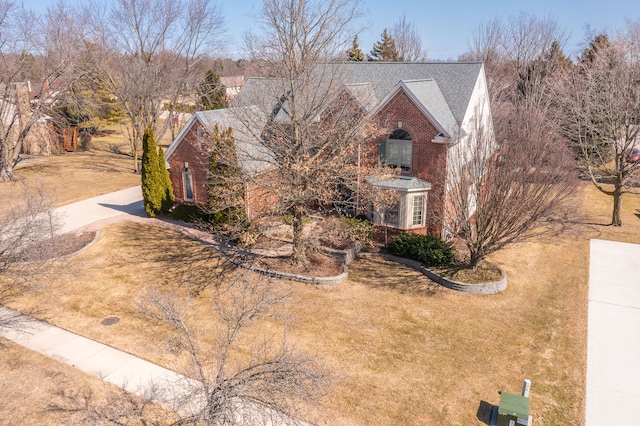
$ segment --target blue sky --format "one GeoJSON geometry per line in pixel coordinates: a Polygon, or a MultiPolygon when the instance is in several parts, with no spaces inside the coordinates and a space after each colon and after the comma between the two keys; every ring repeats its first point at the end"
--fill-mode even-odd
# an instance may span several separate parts
{"type": "MultiPolygon", "coordinates": [[[[571,55],[580,51],[584,43],[586,25],[597,31],[616,32],[624,27],[625,19],[640,20],[640,8],[636,0],[531,0],[527,1],[515,0],[495,0],[491,1],[473,0],[362,0],[365,17],[361,23],[368,28],[359,37],[361,47],[365,53],[369,52],[374,42],[378,40],[384,28],[391,27],[404,13],[420,32],[423,40],[423,46],[427,48],[429,58],[438,59],[455,59],[467,49],[467,41],[476,27],[481,23],[497,17],[505,20],[509,17],[524,12],[541,17],[549,15],[554,17],[570,36],[564,52],[571,55]]],[[[236,52],[241,49],[243,33],[256,25],[250,16],[260,10],[261,0],[221,0],[221,5],[227,21],[227,35],[235,41],[234,45],[229,46],[229,53],[236,52]]],[[[56,0],[24,0],[25,6],[42,10],[48,5],[56,4],[56,0]]]]}

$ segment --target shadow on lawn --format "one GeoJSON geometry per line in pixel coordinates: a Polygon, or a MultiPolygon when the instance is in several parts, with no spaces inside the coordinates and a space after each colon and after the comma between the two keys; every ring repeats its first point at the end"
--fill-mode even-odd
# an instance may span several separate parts
{"type": "Polygon", "coordinates": [[[165,284],[182,288],[187,287],[192,295],[197,296],[208,287],[217,283],[226,274],[235,270],[236,266],[220,257],[214,249],[183,235],[163,227],[133,223],[125,223],[116,228],[114,237],[118,246],[109,252],[114,267],[125,268],[138,261],[140,275],[155,284],[165,284]]]}
{"type": "Polygon", "coordinates": [[[481,401],[476,415],[477,419],[485,424],[490,425],[491,421],[492,411],[495,406],[485,401],[481,401]]]}
{"type": "Polygon", "coordinates": [[[352,262],[349,266],[350,279],[371,288],[383,288],[393,290],[403,294],[418,296],[430,296],[441,290],[441,286],[430,280],[422,274],[410,268],[392,261],[386,260],[379,258],[363,258],[352,262]]]}

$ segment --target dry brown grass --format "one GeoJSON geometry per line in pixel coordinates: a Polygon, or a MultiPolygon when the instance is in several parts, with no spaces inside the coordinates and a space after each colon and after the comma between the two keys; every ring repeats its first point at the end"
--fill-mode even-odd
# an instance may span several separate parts
{"type": "Polygon", "coordinates": [[[118,154],[108,151],[111,145],[126,145],[122,131],[119,126],[108,129],[111,133],[93,139],[90,150],[82,152],[68,153],[51,157],[29,157],[23,162],[19,163],[13,174],[18,182],[0,183],[3,191],[23,183],[32,186],[42,186],[53,200],[56,206],[62,205],[125,188],[140,185],[140,175],[133,173],[133,160],[129,155],[118,154]]]}
{"type": "Polygon", "coordinates": [[[50,411],[50,406],[61,401],[56,396],[59,392],[81,386],[91,389],[93,393],[100,397],[106,388],[102,380],[90,376],[72,367],[40,354],[26,349],[10,341],[0,338],[0,363],[2,370],[0,377],[0,386],[2,393],[0,400],[0,424],[7,425],[67,425],[72,423],[73,419],[70,414],[50,411]]]}
{"type": "MultiPolygon", "coordinates": [[[[423,275],[391,262],[375,259],[359,260],[352,264],[350,280],[336,287],[317,287],[285,282],[280,283],[296,292],[294,300],[286,309],[295,320],[291,336],[300,348],[317,354],[339,379],[323,406],[321,424],[359,425],[380,424],[483,424],[476,417],[482,401],[497,404],[499,389],[518,393],[524,378],[532,379],[531,408],[536,424],[553,425],[580,424],[584,418],[589,237],[640,243],[640,219],[635,215],[640,207],[640,196],[625,197],[622,229],[598,225],[579,225],[579,232],[567,232],[554,240],[526,243],[495,254],[490,260],[508,272],[509,286],[505,292],[491,296],[467,295],[435,287],[423,275]]],[[[198,293],[192,316],[203,323],[210,323],[210,292],[206,285],[225,264],[198,243],[166,229],[125,222],[105,229],[98,243],[71,260],[80,272],[64,278],[50,293],[28,297],[20,303],[46,307],[51,322],[172,368],[176,365],[175,357],[157,344],[161,336],[149,328],[136,310],[136,299],[146,285],[198,293]],[[99,323],[104,317],[120,316],[120,323],[107,327],[99,323]]],[[[580,193],[590,223],[608,223],[610,214],[610,200],[586,183],[580,193]]],[[[41,374],[39,361],[33,367],[24,366],[23,374],[41,374]]],[[[281,323],[265,323],[263,330],[277,330],[281,323]]]]}

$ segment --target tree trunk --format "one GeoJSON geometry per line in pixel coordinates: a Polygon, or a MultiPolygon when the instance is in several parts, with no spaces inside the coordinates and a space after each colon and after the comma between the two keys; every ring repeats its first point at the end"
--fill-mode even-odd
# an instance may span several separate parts
{"type": "Polygon", "coordinates": [[[305,242],[303,233],[304,227],[304,218],[303,209],[297,206],[294,210],[292,225],[293,231],[293,252],[292,256],[293,260],[296,265],[302,265],[306,263],[306,255],[305,242]]]}
{"type": "Polygon", "coordinates": [[[134,171],[135,173],[139,173],[141,172],[140,167],[139,154],[137,148],[134,147],[133,151],[134,171]]]}
{"type": "Polygon", "coordinates": [[[622,198],[623,192],[622,187],[622,183],[616,182],[613,194],[613,206],[612,219],[611,226],[622,226],[621,218],[622,198]]]}
{"type": "Polygon", "coordinates": [[[13,168],[13,163],[10,159],[9,150],[7,146],[9,142],[5,141],[0,141],[0,182],[4,182],[12,180],[13,178],[12,172],[13,168]]]}
{"type": "Polygon", "coordinates": [[[0,166],[0,182],[7,182],[13,180],[12,168],[8,165],[3,164],[1,165],[0,166]]]}
{"type": "Polygon", "coordinates": [[[484,256],[480,251],[476,250],[470,250],[469,265],[471,269],[476,270],[477,267],[479,263],[484,257],[484,256]]]}

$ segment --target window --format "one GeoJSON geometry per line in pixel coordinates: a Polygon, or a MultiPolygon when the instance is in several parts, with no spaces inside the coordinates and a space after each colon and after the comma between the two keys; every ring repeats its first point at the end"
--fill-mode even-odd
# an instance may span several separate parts
{"type": "Polygon", "coordinates": [[[183,173],[184,187],[184,200],[187,201],[194,201],[193,182],[193,177],[191,171],[189,171],[186,167],[183,173]]]}
{"type": "Polygon", "coordinates": [[[202,147],[202,129],[201,127],[197,127],[196,132],[197,141],[198,147],[202,147]]]}
{"type": "Polygon", "coordinates": [[[385,147],[386,148],[385,161],[386,166],[394,168],[401,168],[403,174],[411,172],[412,164],[413,143],[410,134],[404,130],[400,129],[397,129],[392,132],[386,142],[385,147]]]}
{"type": "Polygon", "coordinates": [[[414,196],[413,199],[412,223],[412,226],[424,226],[424,202],[425,198],[423,194],[418,196],[414,196]]]}

